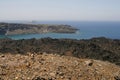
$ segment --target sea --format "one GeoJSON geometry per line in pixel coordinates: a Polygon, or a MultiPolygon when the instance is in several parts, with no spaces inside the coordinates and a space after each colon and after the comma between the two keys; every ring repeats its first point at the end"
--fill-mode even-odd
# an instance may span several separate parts
{"type": "MultiPolygon", "coordinates": [[[[34,21],[33,24],[59,24],[70,25],[78,29],[80,29],[75,33],[52,33],[36,34],[30,34],[14,35],[7,36],[3,35],[0,35],[0,38],[11,38],[16,40],[23,39],[28,39],[35,38],[37,39],[51,37],[49,38],[59,39],[63,38],[64,39],[78,39],[76,40],[85,39],[89,39],[97,37],[104,37],[112,39],[120,39],[120,22],[106,21],[102,22],[104,21],[99,22],[101,21],[34,21]]],[[[27,21],[26,23],[28,23],[27,21]]]]}

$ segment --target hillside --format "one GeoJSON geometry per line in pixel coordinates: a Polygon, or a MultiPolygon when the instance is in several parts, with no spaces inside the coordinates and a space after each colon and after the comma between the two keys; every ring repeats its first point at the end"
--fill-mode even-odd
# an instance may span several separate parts
{"type": "Polygon", "coordinates": [[[86,40],[80,40],[64,39],[53,39],[49,38],[37,39],[33,39],[23,40],[25,39],[19,40],[4,39],[0,39],[0,53],[10,53],[17,54],[15,53],[26,54],[27,52],[38,53],[43,53],[41,52],[52,53],[62,55],[72,56],[80,58],[84,58],[95,59],[104,61],[108,61],[114,63],[118,65],[120,65],[120,40],[115,39],[113,40],[114,39],[109,39],[102,37],[100,38],[94,38],[86,40]]]}
{"type": "Polygon", "coordinates": [[[80,59],[72,57],[64,56],[55,55],[51,54],[44,54],[46,53],[36,54],[28,53],[25,55],[17,54],[13,54],[8,53],[4,54],[0,54],[0,80],[120,80],[120,67],[115,65],[108,62],[104,62],[96,60],[88,59],[80,59]]]}
{"type": "Polygon", "coordinates": [[[11,35],[24,34],[28,34],[43,33],[75,33],[78,29],[71,27],[73,26],[67,25],[55,25],[41,24],[35,24],[37,25],[33,24],[22,24],[18,23],[20,24],[16,23],[0,23],[0,35],[11,35]]]}

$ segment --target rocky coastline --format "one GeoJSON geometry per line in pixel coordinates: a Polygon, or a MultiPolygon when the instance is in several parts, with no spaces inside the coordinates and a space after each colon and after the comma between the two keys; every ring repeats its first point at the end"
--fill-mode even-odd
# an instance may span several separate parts
{"type": "Polygon", "coordinates": [[[43,24],[27,24],[13,23],[0,23],[0,35],[14,35],[23,34],[27,34],[42,33],[75,33],[78,29],[75,28],[69,25],[57,25],[43,24]]]}

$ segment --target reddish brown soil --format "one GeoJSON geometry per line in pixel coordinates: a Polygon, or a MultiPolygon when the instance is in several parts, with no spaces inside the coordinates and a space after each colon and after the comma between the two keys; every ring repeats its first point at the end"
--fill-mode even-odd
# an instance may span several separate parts
{"type": "Polygon", "coordinates": [[[40,54],[35,54],[27,53],[26,55],[16,54],[0,54],[0,80],[120,80],[120,66],[116,66],[115,64],[112,64],[108,62],[98,61],[100,60],[84,59],[79,59],[74,57],[62,56],[50,54],[44,54],[46,53],[40,54]]]}

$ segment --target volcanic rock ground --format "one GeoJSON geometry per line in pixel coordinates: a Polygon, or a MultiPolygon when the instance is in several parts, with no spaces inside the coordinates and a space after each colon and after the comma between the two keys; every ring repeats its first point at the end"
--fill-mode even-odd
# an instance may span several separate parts
{"type": "Polygon", "coordinates": [[[20,54],[13,54],[7,53],[5,54],[0,54],[0,80],[120,80],[120,66],[115,66],[117,65],[108,62],[98,61],[100,60],[86,59],[81,59],[73,57],[67,56],[62,56],[54,54],[50,54],[42,53],[40,54],[28,53],[24,55],[20,54]]]}
{"type": "Polygon", "coordinates": [[[73,56],[79,58],[84,58],[93,59],[97,60],[108,61],[117,65],[120,65],[120,40],[118,39],[109,39],[102,37],[98,38],[94,38],[86,40],[81,40],[65,39],[54,39],[50,38],[34,39],[27,39],[17,40],[13,40],[8,38],[4,39],[0,39],[0,53],[4,53],[2,54],[9,53],[15,54],[17,53],[22,54],[26,54],[27,52],[36,53],[41,53],[45,52],[49,54],[52,53],[62,55],[73,56]]]}

